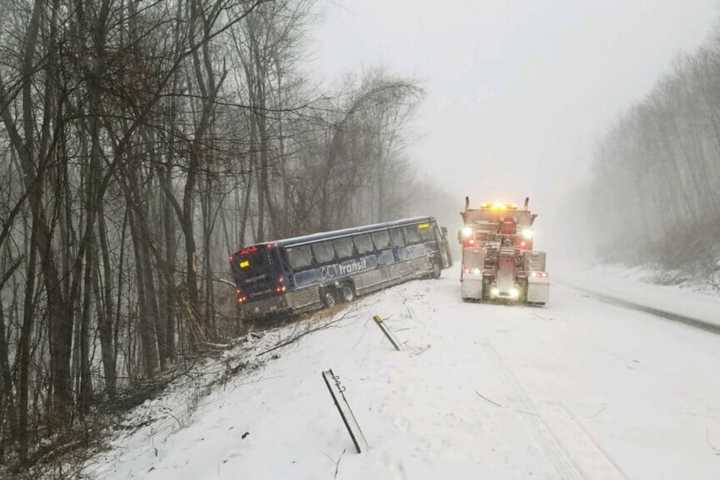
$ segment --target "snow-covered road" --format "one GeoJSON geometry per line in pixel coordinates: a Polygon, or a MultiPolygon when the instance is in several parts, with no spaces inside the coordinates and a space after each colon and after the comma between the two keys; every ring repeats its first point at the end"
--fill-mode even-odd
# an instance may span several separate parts
{"type": "MultiPolygon", "coordinates": [[[[280,356],[248,376],[239,376],[200,399],[196,412],[186,421],[165,420],[115,440],[113,449],[95,458],[85,473],[101,479],[389,479],[445,478],[622,479],[720,479],[720,336],[608,304],[561,285],[553,285],[550,304],[544,308],[461,303],[456,271],[450,270],[439,280],[415,281],[362,299],[352,306],[349,318],[276,351],[280,356]],[[328,367],[341,377],[345,392],[369,443],[370,450],[356,454],[320,375],[328,367]],[[404,348],[397,353],[371,319],[372,314],[382,315],[404,348]]],[[[172,394],[153,403],[176,408],[172,394]]]]}

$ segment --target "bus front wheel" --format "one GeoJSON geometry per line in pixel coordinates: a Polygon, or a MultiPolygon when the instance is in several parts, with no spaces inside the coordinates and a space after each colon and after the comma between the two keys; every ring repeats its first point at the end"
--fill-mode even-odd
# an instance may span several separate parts
{"type": "Polygon", "coordinates": [[[355,294],[353,286],[349,283],[344,283],[340,288],[340,296],[343,302],[348,303],[354,300],[355,294]]]}

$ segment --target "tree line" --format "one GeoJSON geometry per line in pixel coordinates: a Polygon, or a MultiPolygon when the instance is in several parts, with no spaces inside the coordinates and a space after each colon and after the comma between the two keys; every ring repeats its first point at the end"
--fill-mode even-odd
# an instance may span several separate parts
{"type": "Polygon", "coordinates": [[[227,284],[227,256],[243,244],[391,218],[408,211],[408,201],[416,194],[412,165],[404,153],[408,121],[424,93],[414,82],[377,69],[350,75],[333,91],[319,87],[303,73],[306,37],[316,6],[311,0],[5,0],[0,18],[0,220],[0,462],[31,462],[44,438],[58,444],[90,417],[94,407],[121,398],[187,360],[244,331],[233,313],[231,289],[227,284]]]}
{"type": "Polygon", "coordinates": [[[720,38],[712,38],[693,53],[679,56],[671,69],[643,99],[631,106],[599,142],[595,154],[591,181],[585,192],[589,223],[600,244],[600,253],[606,260],[658,266],[663,270],[714,278],[718,273],[720,257],[720,173],[720,38]]]}

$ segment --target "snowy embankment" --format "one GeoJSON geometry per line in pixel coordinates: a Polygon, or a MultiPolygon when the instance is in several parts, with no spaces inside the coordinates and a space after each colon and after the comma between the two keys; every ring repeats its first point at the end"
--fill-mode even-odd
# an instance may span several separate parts
{"type": "Polygon", "coordinates": [[[574,266],[561,265],[553,271],[554,278],[558,281],[579,289],[643,306],[650,307],[673,314],[693,318],[720,327],[720,292],[711,289],[707,286],[702,287],[696,284],[688,283],[678,285],[659,285],[652,282],[653,274],[642,268],[630,268],[614,265],[599,265],[579,269],[574,266]]]}
{"type": "MultiPolygon", "coordinates": [[[[138,410],[131,418],[151,412],[164,418],[115,437],[112,448],[89,461],[85,473],[97,479],[368,479],[469,478],[596,479],[720,478],[720,378],[715,371],[720,362],[719,336],[604,303],[561,285],[554,285],[547,308],[461,303],[456,271],[448,271],[440,281],[414,281],[359,300],[344,312],[335,315],[335,323],[261,357],[267,363],[230,377],[198,398],[179,387],[138,410]],[[320,374],[329,367],[338,375],[370,447],[357,455],[320,374]],[[396,352],[371,318],[374,314],[383,316],[403,348],[396,352]],[[197,404],[191,413],[184,403],[188,398],[197,404]]],[[[232,364],[255,361],[256,354],[275,344],[334,318],[314,318],[266,334],[257,346],[244,345],[227,354],[232,364]]]]}

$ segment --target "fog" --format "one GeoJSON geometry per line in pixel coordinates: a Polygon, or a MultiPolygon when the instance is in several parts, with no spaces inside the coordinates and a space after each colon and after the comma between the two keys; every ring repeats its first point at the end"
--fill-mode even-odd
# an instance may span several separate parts
{"type": "Polygon", "coordinates": [[[720,364],[720,142],[720,0],[3,0],[0,34],[0,479],[98,478],[236,478],[323,478],[461,478],[718,478],[720,378],[709,366],[720,364]],[[489,200],[522,203],[526,196],[539,219],[498,206],[460,215],[466,195],[474,208],[489,200]]]}
{"type": "Polygon", "coordinates": [[[693,50],[710,35],[718,12],[718,0],[619,0],[593,1],[561,0],[469,1],[364,0],[360,2],[336,1],[322,5],[322,18],[312,31],[311,68],[319,81],[332,82],[361,65],[367,68],[382,66],[391,72],[416,78],[428,93],[416,117],[408,153],[420,170],[457,198],[458,210],[466,193],[477,201],[503,199],[519,201],[527,194],[544,217],[559,209],[571,188],[588,175],[595,143],[626,108],[647,93],[680,52],[693,50]]]}

